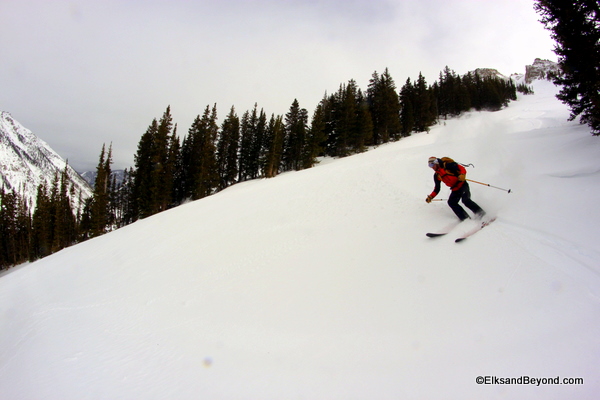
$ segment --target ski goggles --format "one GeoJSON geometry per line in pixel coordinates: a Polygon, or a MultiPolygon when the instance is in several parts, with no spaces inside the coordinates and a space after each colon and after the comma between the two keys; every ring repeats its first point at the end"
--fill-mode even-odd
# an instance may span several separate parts
{"type": "Polygon", "coordinates": [[[432,160],[431,159],[428,163],[428,165],[431,169],[432,168],[436,165],[438,165],[438,160],[436,159],[432,160]]]}

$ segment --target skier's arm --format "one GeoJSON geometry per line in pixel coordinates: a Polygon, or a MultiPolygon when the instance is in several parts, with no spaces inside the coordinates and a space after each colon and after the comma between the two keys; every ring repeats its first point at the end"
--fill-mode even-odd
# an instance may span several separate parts
{"type": "Polygon", "coordinates": [[[436,197],[439,192],[441,188],[441,182],[439,178],[438,177],[437,173],[434,173],[434,177],[433,175],[435,185],[434,188],[433,192],[428,196],[427,197],[426,201],[429,203],[432,199],[436,197]]]}

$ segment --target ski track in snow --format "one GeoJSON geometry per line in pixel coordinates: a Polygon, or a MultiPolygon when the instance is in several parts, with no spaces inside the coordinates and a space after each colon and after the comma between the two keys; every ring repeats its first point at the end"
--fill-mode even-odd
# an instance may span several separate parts
{"type": "Polygon", "coordinates": [[[591,294],[600,300],[600,270],[597,263],[600,258],[600,252],[591,248],[581,246],[575,242],[571,241],[548,232],[544,232],[515,223],[509,224],[505,224],[510,225],[507,230],[513,235],[518,235],[520,240],[518,240],[519,246],[550,265],[571,276],[587,286],[591,294]]]}

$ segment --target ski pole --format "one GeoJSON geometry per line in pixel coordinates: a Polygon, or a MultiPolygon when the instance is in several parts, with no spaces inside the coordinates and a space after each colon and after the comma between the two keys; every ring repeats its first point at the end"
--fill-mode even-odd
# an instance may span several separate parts
{"type": "Polygon", "coordinates": [[[467,181],[479,184],[490,187],[505,191],[506,191],[509,193],[511,193],[511,189],[504,189],[499,187],[493,186],[489,184],[476,181],[470,179],[466,179],[467,181]]]}
{"type": "Polygon", "coordinates": [[[445,201],[448,199],[432,199],[432,201],[445,201]]]}

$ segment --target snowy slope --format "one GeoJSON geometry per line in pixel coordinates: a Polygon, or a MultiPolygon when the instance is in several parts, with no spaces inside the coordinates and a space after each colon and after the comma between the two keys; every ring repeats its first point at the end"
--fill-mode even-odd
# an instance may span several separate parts
{"type": "Polygon", "coordinates": [[[600,170],[596,161],[600,143],[582,125],[566,122],[569,111],[552,96],[557,90],[547,82],[536,82],[536,95],[522,98],[496,113],[470,113],[423,133],[350,158],[325,161],[316,168],[236,185],[216,195],[168,211],[0,275],[0,398],[5,399],[588,399],[596,399],[600,389],[597,366],[600,355],[600,285],[599,210],[588,206],[599,192],[600,170]],[[424,203],[434,184],[425,160],[435,154],[474,164],[467,177],[511,189],[511,194],[472,183],[473,199],[499,220],[460,245],[452,242],[463,227],[444,238],[429,239],[423,234],[454,220],[446,203],[424,203]],[[476,377],[584,378],[584,385],[477,385],[476,377]]]}
{"type": "MultiPolygon", "coordinates": [[[[66,162],[46,143],[24,127],[7,112],[0,112],[0,185],[8,189],[13,189],[29,201],[32,211],[35,207],[38,186],[45,181],[51,189],[55,174],[60,174],[65,170],[66,162]]],[[[72,200],[75,209],[79,208],[79,193],[84,201],[92,192],[90,186],[69,166],[67,170],[71,183],[75,188],[75,196],[72,200]]]]}

